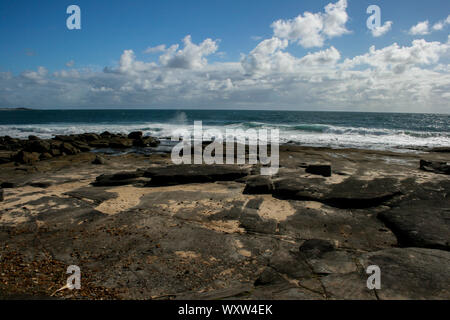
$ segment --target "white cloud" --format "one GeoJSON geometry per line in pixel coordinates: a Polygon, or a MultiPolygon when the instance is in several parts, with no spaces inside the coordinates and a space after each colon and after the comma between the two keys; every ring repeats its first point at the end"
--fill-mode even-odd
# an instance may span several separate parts
{"type": "Polygon", "coordinates": [[[322,47],[325,40],[340,36],[350,32],[346,29],[345,25],[348,20],[348,16],[346,11],[347,5],[347,0],[340,0],[337,2],[328,4],[325,8],[325,13],[314,13],[306,12],[293,19],[287,20],[281,20],[275,21],[272,25],[273,30],[276,37],[293,41],[297,41],[301,45],[306,48],[317,47],[322,47]]]}
{"type": "Polygon", "coordinates": [[[67,64],[64,64],[68,67],[73,67],[75,65],[75,61],[73,60],[71,60],[65,63],[67,64]]]}
{"type": "Polygon", "coordinates": [[[450,15],[444,20],[442,20],[438,22],[433,25],[433,30],[435,31],[439,31],[444,29],[444,27],[450,24],[450,15]]]}
{"type": "Polygon", "coordinates": [[[393,23],[392,21],[386,21],[382,26],[375,28],[372,31],[372,35],[375,37],[379,37],[385,34],[391,30],[393,23]]]}
{"type": "Polygon", "coordinates": [[[189,35],[183,39],[184,44],[184,48],[182,50],[178,50],[178,45],[171,46],[160,58],[161,64],[170,68],[176,68],[189,69],[200,68],[204,67],[208,63],[205,57],[215,53],[218,49],[217,41],[214,41],[208,38],[198,45],[192,43],[191,36],[189,35]]]}
{"type": "Polygon", "coordinates": [[[416,25],[411,27],[409,31],[410,34],[413,35],[426,35],[430,33],[429,30],[429,22],[427,19],[426,21],[420,22],[416,25]]]}
{"type": "Polygon", "coordinates": [[[166,46],[164,44],[153,47],[149,47],[143,52],[147,54],[148,54],[164,52],[166,50],[166,46]]]}

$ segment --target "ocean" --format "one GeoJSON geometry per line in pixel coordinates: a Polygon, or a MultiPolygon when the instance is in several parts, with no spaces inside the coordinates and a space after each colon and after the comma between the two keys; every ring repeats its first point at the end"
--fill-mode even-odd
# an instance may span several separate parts
{"type": "Polygon", "coordinates": [[[273,111],[203,110],[185,110],[181,111],[171,110],[0,110],[0,136],[8,135],[12,137],[27,138],[29,134],[45,138],[50,138],[56,135],[63,135],[90,132],[100,133],[106,131],[117,133],[128,133],[134,131],[143,131],[145,135],[150,135],[162,138],[171,137],[173,131],[182,127],[192,130],[194,121],[203,121],[203,128],[232,129],[280,129],[280,143],[292,143],[308,146],[323,146],[337,148],[355,148],[404,151],[411,150],[420,150],[426,147],[435,147],[450,146],[450,115],[342,112],[273,111]]]}

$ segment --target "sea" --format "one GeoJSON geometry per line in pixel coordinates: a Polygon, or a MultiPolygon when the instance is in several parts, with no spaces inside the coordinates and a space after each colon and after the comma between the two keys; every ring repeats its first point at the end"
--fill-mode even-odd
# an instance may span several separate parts
{"type": "Polygon", "coordinates": [[[100,133],[106,131],[117,133],[129,133],[133,131],[143,131],[145,135],[149,135],[164,139],[170,138],[175,130],[182,128],[193,130],[194,121],[202,121],[204,130],[213,128],[224,131],[228,129],[278,129],[280,134],[280,143],[335,148],[352,148],[401,151],[407,152],[427,148],[450,146],[450,114],[367,113],[357,112],[272,111],[222,110],[139,110],[124,109],[118,110],[12,110],[0,110],[0,136],[24,138],[33,135],[43,138],[51,138],[55,136],[91,132],[100,133]]]}

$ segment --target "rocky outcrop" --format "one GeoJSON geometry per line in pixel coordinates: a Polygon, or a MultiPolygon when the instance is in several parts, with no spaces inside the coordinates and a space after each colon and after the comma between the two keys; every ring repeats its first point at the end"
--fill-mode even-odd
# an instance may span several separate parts
{"type": "Polygon", "coordinates": [[[424,171],[431,172],[439,174],[443,174],[450,175],[450,164],[446,162],[430,161],[421,160],[420,163],[420,169],[424,171]]]}
{"type": "Polygon", "coordinates": [[[406,247],[416,247],[438,249],[450,251],[450,199],[439,201],[430,201],[424,200],[408,201],[390,210],[380,213],[378,216],[394,233],[397,237],[400,244],[406,247]]]}
{"type": "Polygon", "coordinates": [[[308,165],[305,170],[306,173],[308,173],[316,175],[320,175],[326,177],[330,177],[332,174],[331,166],[330,165],[314,164],[312,165],[308,165]]]}

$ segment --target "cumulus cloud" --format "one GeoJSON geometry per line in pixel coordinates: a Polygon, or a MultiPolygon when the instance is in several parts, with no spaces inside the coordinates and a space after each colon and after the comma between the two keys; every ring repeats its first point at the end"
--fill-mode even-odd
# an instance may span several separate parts
{"type": "Polygon", "coordinates": [[[450,24],[450,15],[444,20],[439,21],[433,25],[433,30],[435,31],[439,31],[445,29],[443,28],[450,24]]]}
{"type": "Polygon", "coordinates": [[[191,39],[190,34],[183,39],[184,48],[178,51],[178,45],[174,45],[169,48],[160,58],[161,64],[170,68],[178,68],[189,69],[200,68],[204,67],[207,63],[207,59],[205,57],[215,53],[218,49],[217,41],[214,41],[208,38],[198,45],[194,44],[191,39]]]}
{"type": "Polygon", "coordinates": [[[430,33],[429,30],[429,22],[427,19],[426,21],[420,22],[416,25],[412,26],[409,31],[410,34],[413,35],[426,35],[430,33]]]}
{"type": "Polygon", "coordinates": [[[306,48],[317,47],[322,47],[325,40],[340,36],[349,32],[346,28],[346,23],[348,20],[348,16],[346,11],[347,5],[347,0],[340,0],[336,3],[330,3],[325,8],[325,13],[314,13],[306,12],[293,19],[287,20],[279,20],[274,22],[272,26],[275,36],[280,38],[298,42],[302,46],[306,48]]]}
{"type": "Polygon", "coordinates": [[[372,31],[372,35],[375,37],[379,37],[385,34],[391,30],[393,23],[392,21],[386,21],[382,26],[374,28],[372,31]]]}
{"type": "MultiPolygon", "coordinates": [[[[341,53],[333,46],[310,52],[299,57],[288,52],[291,38],[274,36],[259,42],[254,49],[234,62],[208,62],[206,58],[218,51],[219,43],[208,38],[195,44],[188,35],[181,44],[164,45],[164,50],[150,62],[139,59],[131,49],[123,51],[116,66],[110,66],[101,71],[73,68],[50,73],[43,66],[14,76],[11,72],[0,72],[0,106],[53,107],[115,107],[238,108],[269,108],[312,109],[321,110],[333,108],[344,110],[423,112],[448,112],[448,93],[450,89],[450,65],[445,63],[450,47],[450,41],[443,43],[418,39],[404,46],[395,43],[381,48],[373,47],[366,53],[342,60],[341,53]]],[[[337,4],[324,12],[332,12],[338,8],[337,4]]],[[[344,20],[336,18],[333,23],[344,20]]]]}

